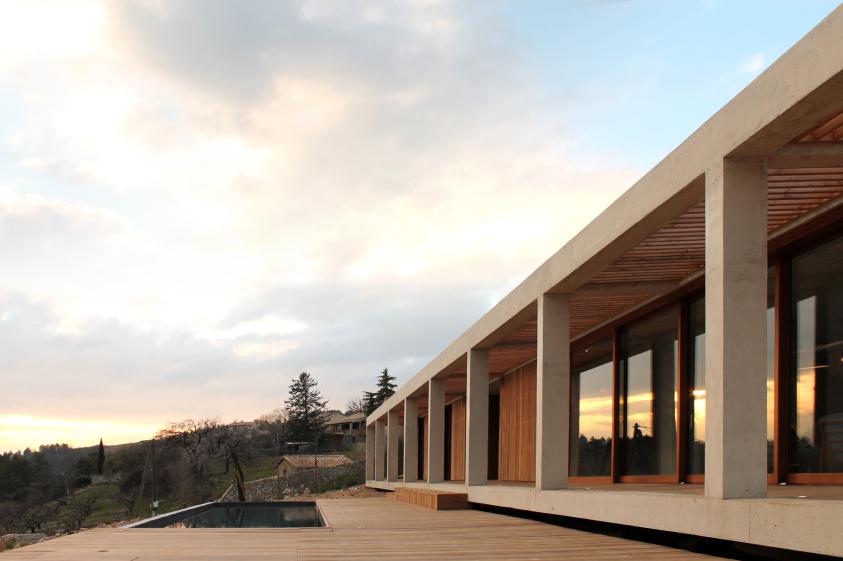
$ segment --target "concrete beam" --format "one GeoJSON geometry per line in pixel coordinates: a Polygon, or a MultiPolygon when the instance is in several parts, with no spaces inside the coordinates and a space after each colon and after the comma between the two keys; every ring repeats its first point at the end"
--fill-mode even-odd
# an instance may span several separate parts
{"type": "Polygon", "coordinates": [[[366,480],[375,480],[375,444],[376,440],[375,427],[369,424],[366,428],[366,480]]]}
{"type": "Polygon", "coordinates": [[[404,401],[404,467],[403,471],[405,483],[418,482],[418,404],[415,398],[406,398],[404,401]]]}
{"type": "Polygon", "coordinates": [[[466,485],[483,485],[487,483],[488,471],[489,375],[489,351],[485,349],[471,349],[468,353],[466,441],[466,485]]]}
{"type": "Polygon", "coordinates": [[[843,142],[812,142],[810,143],[795,143],[789,144],[768,156],[768,168],[785,169],[833,167],[843,167],[843,142]]]}
{"type": "Polygon", "coordinates": [[[399,436],[402,430],[399,421],[399,412],[396,410],[390,410],[388,414],[387,447],[387,481],[398,481],[399,454],[399,436]]]}
{"type": "Polygon", "coordinates": [[[440,379],[430,379],[428,383],[428,438],[427,447],[428,453],[426,474],[428,483],[441,483],[444,479],[444,432],[445,396],[444,381],[440,379]]]}
{"type": "Polygon", "coordinates": [[[766,394],[767,226],[766,207],[767,175],[764,158],[724,159],[706,172],[706,217],[705,344],[706,420],[705,497],[722,499],[764,497],[767,489],[766,448],[766,394]]]}
{"type": "Polygon", "coordinates": [[[559,489],[567,486],[570,421],[570,314],[568,294],[544,294],[538,300],[537,365],[536,422],[536,486],[538,490],[559,489]]]}
{"type": "Polygon", "coordinates": [[[374,465],[375,480],[385,480],[385,472],[384,472],[386,456],[386,444],[385,423],[378,419],[375,423],[375,452],[374,457],[375,467],[374,465]]]}

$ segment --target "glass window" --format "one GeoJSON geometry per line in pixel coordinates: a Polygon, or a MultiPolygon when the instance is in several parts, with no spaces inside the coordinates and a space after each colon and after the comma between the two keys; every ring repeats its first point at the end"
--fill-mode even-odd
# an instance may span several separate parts
{"type": "Polygon", "coordinates": [[[689,335],[688,348],[689,355],[688,360],[688,445],[687,474],[703,474],[705,467],[705,414],[706,402],[705,379],[705,301],[702,297],[690,302],[689,306],[688,331],[689,335]]]}
{"type": "Polygon", "coordinates": [[[621,438],[621,450],[622,473],[629,475],[664,475],[676,473],[676,405],[678,392],[676,371],[678,307],[671,306],[634,323],[620,332],[620,403],[619,434],[621,438]]]}
{"type": "Polygon", "coordinates": [[[843,236],[796,257],[792,260],[790,348],[791,391],[790,416],[790,471],[805,473],[843,472],[843,236]]]}
{"type": "Polygon", "coordinates": [[[767,351],[766,396],[767,422],[766,434],[767,446],[767,471],[771,474],[774,468],[774,444],[775,418],[775,371],[776,359],[775,355],[776,343],[775,278],[776,272],[775,267],[768,267],[767,313],[767,351]]]}
{"type": "Polygon", "coordinates": [[[613,373],[612,338],[610,337],[589,346],[574,350],[572,354],[571,415],[571,444],[569,468],[571,476],[611,476],[612,416],[612,381],[613,373]]]}

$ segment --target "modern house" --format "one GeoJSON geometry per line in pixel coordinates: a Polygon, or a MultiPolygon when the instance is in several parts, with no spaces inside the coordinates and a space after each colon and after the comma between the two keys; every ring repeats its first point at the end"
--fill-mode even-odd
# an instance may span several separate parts
{"type": "MultiPolygon", "coordinates": [[[[824,554],[843,555],[843,308],[843,6],[831,14],[422,369],[367,419],[367,486],[387,490],[408,486],[466,493],[473,503],[824,554]]],[[[576,186],[559,186],[568,189],[575,206],[576,186]]]]}

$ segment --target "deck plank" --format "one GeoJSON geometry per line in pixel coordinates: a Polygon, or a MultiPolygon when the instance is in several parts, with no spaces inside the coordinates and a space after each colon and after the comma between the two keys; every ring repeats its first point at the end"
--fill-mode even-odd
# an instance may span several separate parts
{"type": "Polygon", "coordinates": [[[474,510],[452,511],[436,511],[380,498],[320,500],[319,504],[330,526],[320,529],[95,529],[0,554],[0,561],[36,560],[47,561],[101,560],[106,561],[232,561],[245,560],[256,561],[405,560],[409,561],[458,560],[522,561],[526,559],[580,561],[593,560],[648,559],[671,561],[688,561],[714,558],[681,550],[564,528],[529,520],[474,510]]]}

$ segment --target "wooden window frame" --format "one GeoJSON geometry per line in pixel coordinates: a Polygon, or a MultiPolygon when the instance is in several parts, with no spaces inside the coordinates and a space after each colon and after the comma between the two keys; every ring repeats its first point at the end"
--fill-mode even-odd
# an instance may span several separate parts
{"type": "Polygon", "coordinates": [[[775,430],[778,431],[775,438],[773,483],[784,482],[794,484],[843,484],[843,472],[825,472],[803,473],[789,471],[789,429],[791,422],[790,408],[792,364],[790,364],[791,332],[792,263],[795,258],[830,241],[843,235],[843,208],[839,208],[800,228],[789,233],[785,240],[776,244],[771,252],[777,264],[776,291],[776,350],[775,354],[776,366],[776,393],[775,430]]]}
{"type": "MultiPolygon", "coordinates": [[[[625,314],[620,315],[599,328],[584,334],[571,342],[571,352],[601,339],[611,337],[613,342],[613,385],[611,475],[594,477],[568,477],[572,485],[603,485],[617,483],[681,483],[702,484],[705,480],[705,474],[687,474],[688,414],[687,393],[689,389],[688,368],[689,346],[688,306],[690,301],[704,293],[704,278],[700,277],[688,282],[671,292],[625,314]],[[679,394],[677,417],[677,452],[676,473],[672,475],[644,476],[621,475],[619,431],[620,400],[619,329],[675,303],[679,306],[679,318],[677,371],[679,394]]],[[[788,468],[788,434],[790,422],[790,326],[791,288],[790,284],[792,259],[843,234],[843,207],[839,207],[781,236],[774,236],[768,243],[769,264],[775,268],[774,292],[774,389],[773,472],[768,474],[768,483],[819,484],[843,484],[843,473],[789,473],[788,468]]]]}

